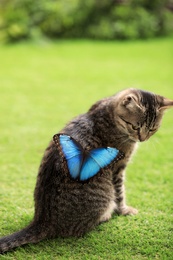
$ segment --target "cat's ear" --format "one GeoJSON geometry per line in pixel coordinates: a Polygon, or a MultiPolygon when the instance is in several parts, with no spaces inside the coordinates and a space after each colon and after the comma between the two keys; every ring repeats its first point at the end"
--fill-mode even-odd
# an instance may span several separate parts
{"type": "Polygon", "coordinates": [[[160,101],[159,99],[160,103],[159,101],[160,108],[159,106],[159,111],[163,111],[170,108],[173,108],[173,100],[168,99],[163,97],[159,97],[160,101]]]}
{"type": "Polygon", "coordinates": [[[123,105],[126,106],[131,104],[131,105],[135,104],[133,103],[136,102],[135,97],[132,95],[129,95],[125,96],[122,102],[123,105]]]}

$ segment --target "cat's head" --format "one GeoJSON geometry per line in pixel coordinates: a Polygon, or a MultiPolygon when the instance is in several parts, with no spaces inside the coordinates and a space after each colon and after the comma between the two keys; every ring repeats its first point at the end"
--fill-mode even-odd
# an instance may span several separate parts
{"type": "Polygon", "coordinates": [[[118,126],[125,135],[129,137],[133,141],[138,141],[142,142],[148,139],[159,129],[164,111],[168,108],[173,107],[173,100],[170,100],[159,95],[156,95],[152,93],[140,90],[134,89],[128,89],[118,93],[115,97],[114,104],[116,119],[118,126]]]}

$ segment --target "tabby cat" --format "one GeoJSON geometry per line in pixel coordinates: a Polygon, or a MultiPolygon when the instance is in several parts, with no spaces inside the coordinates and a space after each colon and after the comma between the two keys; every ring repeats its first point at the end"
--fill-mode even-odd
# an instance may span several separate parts
{"type": "Polygon", "coordinates": [[[0,239],[0,252],[2,253],[16,247],[29,243],[36,243],[45,238],[53,238],[59,236],[65,237],[74,236],[81,236],[102,222],[108,221],[113,213],[125,215],[134,215],[138,213],[137,209],[126,205],[123,182],[125,169],[135,149],[138,142],[142,142],[147,140],[159,129],[164,110],[173,106],[173,101],[158,95],[140,90],[134,89],[126,89],[110,97],[102,99],[93,105],[87,113],[80,115],[67,124],[60,133],[71,138],[81,145],[84,149],[91,150],[102,147],[110,147],[118,149],[124,156],[115,162],[111,162],[107,167],[101,169],[96,175],[84,182],[71,177],[67,165],[67,161],[61,149],[57,134],[52,140],[45,152],[40,166],[34,195],[35,205],[35,213],[32,222],[25,228],[13,234],[0,239]]]}

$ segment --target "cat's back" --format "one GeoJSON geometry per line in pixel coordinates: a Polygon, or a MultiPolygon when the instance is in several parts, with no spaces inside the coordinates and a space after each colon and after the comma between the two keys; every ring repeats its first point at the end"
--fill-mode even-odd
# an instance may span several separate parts
{"type": "Polygon", "coordinates": [[[105,170],[103,175],[103,173],[98,174],[89,180],[84,182],[72,179],[68,171],[64,158],[55,145],[52,140],[45,152],[41,163],[34,195],[36,204],[35,219],[40,221],[41,217],[44,216],[44,221],[49,222],[51,236],[58,234],[65,237],[73,235],[80,236],[98,224],[101,216],[102,216],[109,206],[110,202],[115,200],[114,190],[112,182],[112,176],[110,170],[105,170]]]}

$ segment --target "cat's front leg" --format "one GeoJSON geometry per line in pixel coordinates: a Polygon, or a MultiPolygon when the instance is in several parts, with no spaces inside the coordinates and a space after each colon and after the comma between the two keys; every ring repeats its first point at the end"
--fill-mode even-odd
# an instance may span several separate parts
{"type": "Polygon", "coordinates": [[[130,206],[127,206],[126,204],[125,195],[124,178],[124,169],[123,171],[120,167],[119,169],[119,172],[115,172],[117,173],[113,176],[113,181],[115,192],[116,199],[115,200],[117,207],[115,211],[116,214],[125,215],[136,215],[138,212],[138,210],[130,206]]]}

